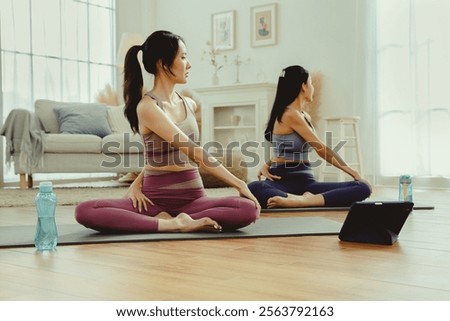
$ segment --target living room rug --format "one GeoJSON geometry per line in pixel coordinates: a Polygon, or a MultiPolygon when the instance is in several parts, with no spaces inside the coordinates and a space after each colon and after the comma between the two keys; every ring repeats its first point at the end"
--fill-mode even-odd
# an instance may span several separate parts
{"type": "MultiPolygon", "coordinates": [[[[118,186],[116,187],[55,187],[54,191],[57,197],[58,202],[58,206],[67,206],[76,205],[82,201],[97,199],[114,198],[122,198],[126,193],[128,186],[118,186]]],[[[35,197],[38,192],[38,187],[22,190],[15,188],[9,188],[0,189],[0,207],[26,207],[35,206],[34,201],[35,197]]],[[[236,189],[230,188],[209,188],[205,190],[208,196],[215,197],[233,195],[237,195],[236,189]]]]}
{"type": "MultiPolygon", "coordinates": [[[[343,223],[341,223],[321,217],[289,217],[285,218],[260,218],[257,222],[239,230],[231,232],[213,233],[160,233],[138,234],[110,234],[100,233],[86,228],[78,224],[70,224],[58,226],[58,245],[66,245],[123,242],[150,241],[183,240],[217,239],[240,238],[271,237],[303,236],[312,235],[338,235],[343,223]]],[[[20,226],[0,227],[0,248],[13,247],[29,247],[34,246],[34,242],[35,226],[27,225],[29,226],[20,226]]]]}

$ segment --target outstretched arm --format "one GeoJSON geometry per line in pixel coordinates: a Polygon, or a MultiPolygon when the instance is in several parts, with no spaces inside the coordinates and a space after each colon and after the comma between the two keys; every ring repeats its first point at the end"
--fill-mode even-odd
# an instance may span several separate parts
{"type": "Polygon", "coordinates": [[[356,180],[360,180],[362,179],[359,173],[346,164],[346,163],[339,155],[326,145],[318,138],[316,134],[307,123],[300,112],[296,110],[290,110],[286,112],[286,120],[291,126],[293,130],[297,132],[301,137],[307,141],[320,157],[332,165],[348,174],[356,180]]]}

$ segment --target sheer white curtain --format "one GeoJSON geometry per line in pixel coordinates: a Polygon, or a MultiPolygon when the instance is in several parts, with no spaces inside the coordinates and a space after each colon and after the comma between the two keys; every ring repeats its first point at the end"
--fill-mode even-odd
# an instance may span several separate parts
{"type": "Polygon", "coordinates": [[[381,177],[392,176],[408,173],[419,177],[450,178],[449,156],[450,136],[450,35],[450,0],[377,0],[377,51],[378,81],[377,86],[380,161],[379,173],[381,177]]]}
{"type": "MultiPolygon", "coordinates": [[[[0,0],[1,26],[1,53],[3,98],[2,123],[13,108],[22,108],[32,110],[35,99],[48,99],[62,101],[90,102],[94,100],[97,93],[108,85],[115,87],[115,0],[0,0]]],[[[12,171],[6,171],[4,180],[15,179],[12,171]]]]}

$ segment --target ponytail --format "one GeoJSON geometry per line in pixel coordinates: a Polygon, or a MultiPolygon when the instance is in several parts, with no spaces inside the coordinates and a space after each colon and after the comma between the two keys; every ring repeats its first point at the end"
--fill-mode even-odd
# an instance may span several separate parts
{"type": "Polygon", "coordinates": [[[127,53],[125,58],[124,71],[124,88],[123,95],[125,103],[124,113],[129,122],[132,129],[134,133],[139,133],[139,123],[137,115],[137,106],[140,101],[142,97],[143,81],[142,73],[140,65],[137,57],[138,53],[142,48],[142,46],[137,45],[130,48],[127,53]]]}
{"type": "Polygon", "coordinates": [[[301,85],[307,82],[309,74],[303,67],[296,65],[283,69],[279,77],[276,94],[268,123],[264,133],[265,139],[271,142],[275,121],[281,122],[281,119],[285,111],[285,108],[293,102],[300,93],[301,89],[301,85]]]}

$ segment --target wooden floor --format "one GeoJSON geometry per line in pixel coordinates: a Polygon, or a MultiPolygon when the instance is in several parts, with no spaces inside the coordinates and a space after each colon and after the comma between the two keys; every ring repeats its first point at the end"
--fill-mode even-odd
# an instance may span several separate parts
{"type": "MultiPolygon", "coordinates": [[[[436,210],[413,211],[400,234],[400,239],[394,246],[382,246],[340,242],[336,236],[280,237],[271,238],[146,242],[69,246],[59,246],[56,252],[45,255],[35,252],[34,248],[0,249],[0,300],[7,300],[206,300],[267,300],[271,301],[324,300],[450,300],[450,190],[421,190],[415,192],[415,202],[434,205],[436,210]]],[[[35,223],[35,208],[0,208],[0,226],[6,226],[35,223]]],[[[316,212],[297,214],[285,212],[275,215],[261,214],[265,216],[322,216],[342,221],[346,214],[342,212],[316,212]]],[[[58,207],[58,224],[73,223],[73,207],[58,207]]],[[[377,189],[374,199],[395,199],[396,191],[392,189],[377,189]]]]}

